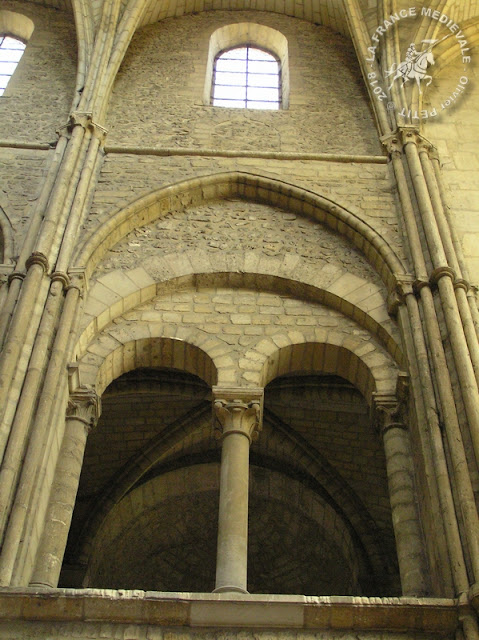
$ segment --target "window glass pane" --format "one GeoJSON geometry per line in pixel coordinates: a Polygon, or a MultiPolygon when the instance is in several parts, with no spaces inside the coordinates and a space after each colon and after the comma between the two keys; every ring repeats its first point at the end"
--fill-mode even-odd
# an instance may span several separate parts
{"type": "Polygon", "coordinates": [[[215,60],[214,83],[212,94],[214,106],[226,106],[240,108],[278,109],[280,101],[280,71],[279,64],[275,57],[267,52],[250,47],[242,47],[224,52],[215,60]]]}
{"type": "Polygon", "coordinates": [[[226,100],[219,100],[215,99],[212,104],[215,106],[227,107],[232,108],[245,108],[245,105],[246,106],[244,101],[226,100]]]}
{"type": "Polygon", "coordinates": [[[19,40],[16,39],[8,36],[7,36],[3,38],[2,48],[16,49],[19,50],[23,51],[25,48],[25,44],[19,40]]]}
{"type": "Polygon", "coordinates": [[[246,86],[246,73],[237,73],[221,72],[217,72],[215,78],[215,85],[238,85],[240,84],[246,86]]]}
{"type": "Polygon", "coordinates": [[[248,85],[252,86],[261,87],[273,87],[278,88],[279,84],[279,77],[276,75],[252,74],[248,74],[248,85]]]}
{"type": "Polygon", "coordinates": [[[248,61],[248,72],[253,73],[263,73],[278,74],[278,63],[275,61],[270,62],[260,61],[248,61]]]}
{"type": "Polygon", "coordinates": [[[265,51],[259,49],[249,48],[248,53],[248,60],[252,60],[273,61],[276,65],[277,63],[276,59],[272,55],[265,51]]]}
{"type": "Polygon", "coordinates": [[[4,60],[0,59],[0,63],[1,73],[6,75],[10,77],[13,73],[18,63],[14,62],[5,62],[4,60]]]}
{"type": "Polygon", "coordinates": [[[23,50],[17,49],[6,49],[0,48],[0,61],[13,62],[18,63],[23,53],[23,50]]]}
{"type": "Polygon", "coordinates": [[[0,37],[0,95],[2,95],[12,74],[13,74],[25,48],[24,43],[11,37],[0,37]]]}
{"type": "Polygon", "coordinates": [[[234,87],[236,86],[216,86],[215,88],[214,97],[217,98],[246,99],[246,87],[244,86],[234,87]]]}
{"type": "Polygon", "coordinates": [[[278,101],[279,99],[278,89],[264,88],[248,87],[248,100],[263,101],[278,101]]]}
{"type": "Polygon", "coordinates": [[[226,60],[218,59],[216,65],[216,69],[219,71],[227,71],[246,72],[246,61],[238,60],[226,60]]]}
{"type": "Polygon", "coordinates": [[[249,50],[245,47],[240,47],[242,48],[238,48],[227,51],[219,56],[219,58],[224,59],[239,59],[246,60],[247,56],[247,51],[249,50]]]}

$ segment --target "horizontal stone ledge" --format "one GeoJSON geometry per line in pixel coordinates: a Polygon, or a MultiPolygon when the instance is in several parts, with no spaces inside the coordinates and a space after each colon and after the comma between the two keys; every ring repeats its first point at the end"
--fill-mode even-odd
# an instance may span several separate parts
{"type": "Polygon", "coordinates": [[[1,588],[0,593],[0,621],[75,622],[98,622],[195,627],[240,627],[244,628],[344,630],[404,632],[412,631],[445,634],[454,632],[458,623],[457,601],[450,599],[416,598],[375,598],[342,596],[313,596],[152,592],[102,589],[65,589],[1,588]]]}
{"type": "Polygon", "coordinates": [[[169,156],[190,156],[234,158],[251,158],[285,160],[303,160],[348,163],[375,164],[387,164],[389,158],[379,155],[359,155],[335,153],[313,153],[245,150],[227,150],[183,147],[179,148],[132,146],[105,145],[105,154],[148,155],[165,157],[169,156]]]}
{"type": "Polygon", "coordinates": [[[27,150],[49,150],[56,146],[56,142],[49,144],[51,143],[30,142],[26,141],[4,140],[0,140],[0,148],[24,149],[27,150]]]}

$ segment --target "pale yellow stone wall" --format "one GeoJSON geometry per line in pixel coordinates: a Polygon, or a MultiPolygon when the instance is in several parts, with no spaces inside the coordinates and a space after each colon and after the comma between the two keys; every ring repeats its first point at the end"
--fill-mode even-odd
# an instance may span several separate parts
{"type": "MultiPolygon", "coordinates": [[[[329,640],[351,640],[351,631],[309,630],[297,631],[286,628],[279,630],[264,630],[260,628],[244,630],[228,627],[214,631],[206,630],[190,630],[187,626],[174,629],[157,624],[90,622],[81,623],[53,621],[48,623],[36,622],[8,622],[0,625],[0,633],[3,640],[61,640],[74,637],[80,640],[91,640],[99,638],[103,640],[247,640],[253,636],[258,640],[329,640]]],[[[362,632],[360,637],[369,640],[428,640],[432,637],[451,639],[454,634],[432,636],[428,633],[409,632],[403,633],[392,631],[380,632],[376,631],[362,632]]],[[[290,612],[290,608],[286,608],[286,616],[290,612]]]]}
{"type": "Polygon", "coordinates": [[[7,253],[17,257],[26,232],[31,211],[35,201],[39,196],[43,181],[49,162],[49,155],[47,151],[27,150],[14,150],[6,148],[0,148],[0,205],[8,219],[11,227],[13,247],[7,253]]]}
{"type": "Polygon", "coordinates": [[[23,55],[0,102],[0,116],[2,127],[0,135],[1,139],[46,143],[55,142],[57,138],[56,131],[66,124],[75,89],[76,59],[76,37],[73,16],[63,12],[54,11],[34,4],[10,2],[2,2],[2,8],[18,12],[30,18],[34,24],[34,30],[23,55]]]}
{"type": "MultiPolygon", "coordinates": [[[[381,346],[373,341],[370,334],[353,321],[326,306],[280,297],[271,293],[215,288],[169,292],[127,313],[105,329],[82,355],[81,370],[84,382],[98,387],[101,391],[118,375],[138,366],[161,366],[161,361],[154,365],[155,353],[151,348],[139,351],[125,348],[125,354],[115,356],[115,351],[133,341],[162,337],[175,338],[198,347],[209,355],[218,371],[218,384],[252,386],[263,385],[277,374],[305,368],[307,360],[290,363],[290,367],[279,373],[279,350],[292,344],[309,343],[328,344],[346,348],[343,361],[331,352],[331,359],[320,358],[324,372],[342,375],[358,386],[366,395],[374,390],[394,390],[397,371],[394,364],[381,346]],[[372,372],[372,378],[366,380],[363,368],[353,367],[347,352],[355,353],[372,372]]],[[[315,369],[312,354],[308,369],[315,369]]]]}
{"type": "Polygon", "coordinates": [[[302,152],[336,151],[362,153],[379,153],[380,149],[359,69],[351,43],[329,29],[296,19],[269,13],[236,11],[232,12],[215,11],[168,20],[142,28],[134,37],[116,80],[107,126],[110,130],[109,144],[138,144],[171,147],[198,147],[224,149],[253,149],[302,152]],[[202,104],[210,35],[219,27],[245,21],[255,22],[279,30],[288,40],[290,76],[289,109],[274,112],[255,110],[233,110],[202,104]]]}
{"type": "Polygon", "coordinates": [[[443,169],[443,174],[447,188],[451,217],[455,224],[469,269],[471,282],[477,285],[479,281],[479,60],[479,48],[475,47],[471,51],[472,62],[466,69],[460,61],[453,62],[443,69],[427,99],[430,104],[436,106],[441,113],[438,118],[427,122],[424,133],[438,148],[443,169]],[[445,104],[444,96],[451,96],[449,89],[454,90],[463,74],[469,77],[465,92],[457,98],[451,106],[442,111],[441,104],[445,104]]]}

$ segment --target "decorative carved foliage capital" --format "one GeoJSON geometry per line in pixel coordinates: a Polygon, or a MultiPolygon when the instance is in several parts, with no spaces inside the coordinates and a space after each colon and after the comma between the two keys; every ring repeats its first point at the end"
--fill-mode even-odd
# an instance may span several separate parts
{"type": "Polygon", "coordinates": [[[246,436],[251,442],[257,438],[262,427],[263,399],[264,393],[264,389],[223,388],[213,387],[213,414],[214,424],[219,436],[223,438],[233,433],[240,433],[246,436]]]}
{"type": "Polygon", "coordinates": [[[421,143],[422,138],[417,127],[414,125],[403,125],[398,128],[397,134],[401,141],[403,145],[411,143],[418,145],[421,143]]]}
{"type": "Polygon", "coordinates": [[[82,422],[88,431],[92,429],[96,424],[101,412],[101,401],[100,397],[93,389],[85,387],[83,388],[79,387],[74,393],[70,394],[66,414],[67,419],[73,419],[82,422]]]}
{"type": "Polygon", "coordinates": [[[413,276],[404,275],[396,277],[395,286],[389,293],[388,300],[388,311],[392,316],[396,315],[400,305],[405,304],[405,299],[407,295],[414,295],[414,288],[415,282],[413,276]]]}
{"type": "Polygon", "coordinates": [[[383,436],[389,429],[407,429],[405,417],[406,403],[406,398],[399,398],[397,395],[376,393],[373,396],[373,418],[376,426],[383,436]]]}
{"type": "Polygon", "coordinates": [[[70,136],[74,128],[79,126],[85,130],[89,129],[95,137],[98,137],[102,143],[107,133],[107,129],[93,121],[93,113],[88,111],[73,111],[70,115],[67,123],[59,128],[56,133],[60,136],[63,135],[70,136]]]}
{"type": "Polygon", "coordinates": [[[402,154],[403,147],[400,135],[396,134],[391,134],[393,135],[389,135],[381,137],[381,141],[383,145],[392,157],[396,156],[400,157],[402,154]]]}
{"type": "Polygon", "coordinates": [[[6,264],[0,264],[0,287],[4,285],[5,284],[10,283],[11,280],[14,272],[14,265],[6,264]]]}
{"type": "Polygon", "coordinates": [[[70,281],[69,288],[76,288],[80,291],[80,295],[84,295],[88,290],[88,284],[84,267],[73,267],[68,270],[68,274],[70,281]]]}

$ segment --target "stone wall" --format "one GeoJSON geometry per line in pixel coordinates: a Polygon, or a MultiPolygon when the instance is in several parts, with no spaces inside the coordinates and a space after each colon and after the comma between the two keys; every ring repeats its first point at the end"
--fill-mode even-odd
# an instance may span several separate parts
{"type": "Polygon", "coordinates": [[[19,63],[0,102],[0,118],[2,122],[1,139],[45,143],[55,142],[57,138],[56,131],[67,122],[75,87],[76,65],[76,36],[73,15],[49,9],[33,4],[9,2],[2,2],[2,8],[26,15],[34,22],[35,28],[19,63]]]}
{"type": "Polygon", "coordinates": [[[44,178],[46,174],[49,159],[48,152],[33,150],[22,150],[0,149],[0,205],[10,224],[13,238],[13,248],[8,252],[14,257],[19,254],[28,224],[32,208],[40,193],[44,178]]]}
{"type": "Polygon", "coordinates": [[[169,19],[143,28],[134,37],[116,80],[108,123],[110,144],[229,149],[253,149],[304,152],[347,152],[353,147],[357,154],[379,153],[380,149],[360,72],[351,43],[329,29],[300,20],[263,12],[215,11],[169,19]],[[288,39],[290,78],[290,103],[288,110],[270,111],[225,109],[204,104],[203,95],[210,36],[218,27],[239,22],[255,22],[278,30],[288,39]]]}
{"type": "Polygon", "coordinates": [[[439,76],[427,98],[428,103],[437,107],[440,114],[437,119],[429,120],[425,129],[425,134],[438,148],[443,169],[443,174],[447,188],[451,215],[459,235],[470,272],[471,283],[478,285],[479,279],[479,152],[478,148],[479,128],[479,70],[478,66],[479,48],[472,48],[472,64],[468,64],[466,71],[460,60],[448,65],[439,76]],[[454,91],[459,79],[466,73],[469,81],[463,94],[449,107],[441,112],[440,104],[454,91]]]}
{"type": "Polygon", "coordinates": [[[236,594],[232,597],[226,594],[171,594],[137,591],[89,590],[59,590],[55,592],[18,589],[0,593],[0,637],[4,640],[12,640],[37,638],[41,640],[62,640],[66,638],[120,640],[247,640],[253,637],[257,640],[345,640],[359,636],[365,640],[422,640],[434,638],[452,639],[457,625],[458,613],[454,600],[415,598],[315,597],[293,596],[255,596],[236,594]]]}

